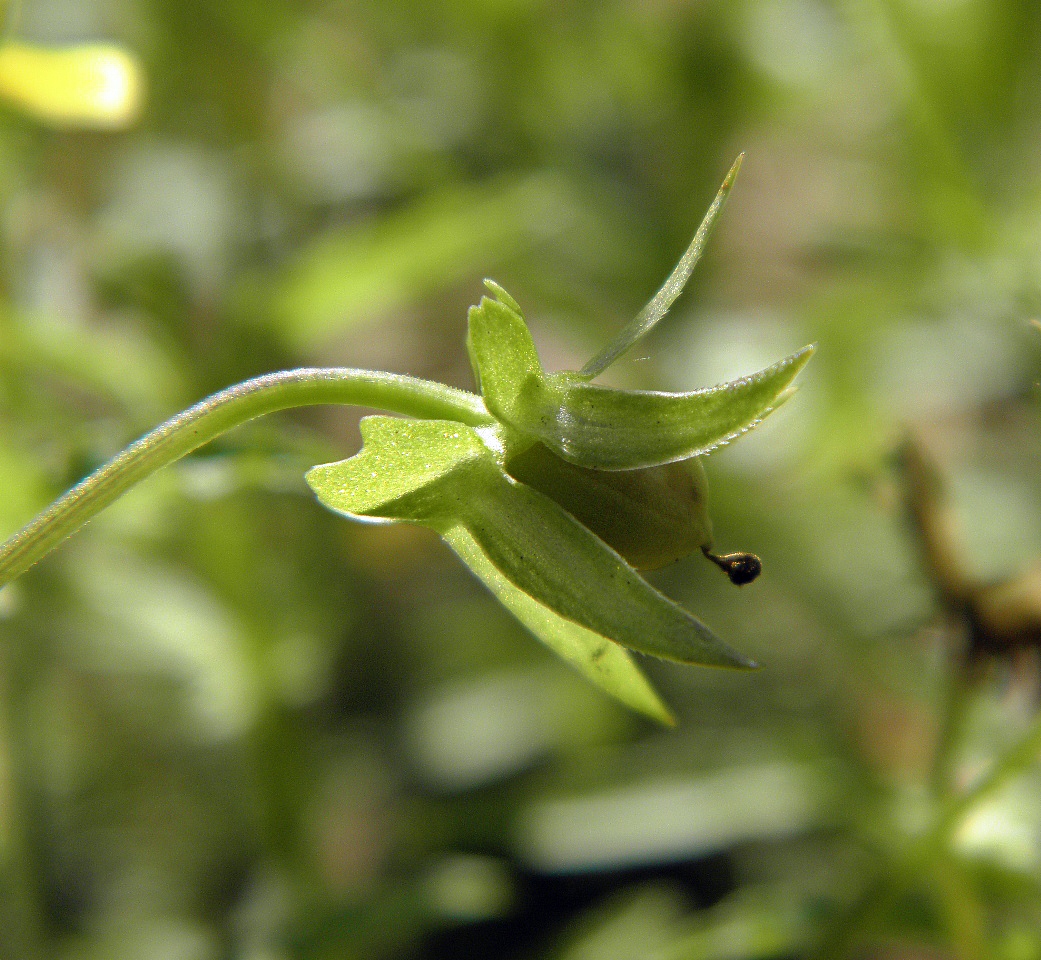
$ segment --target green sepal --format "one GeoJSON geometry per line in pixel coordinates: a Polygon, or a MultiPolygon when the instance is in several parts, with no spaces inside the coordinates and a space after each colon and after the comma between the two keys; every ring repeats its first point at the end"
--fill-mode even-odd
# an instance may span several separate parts
{"type": "Polygon", "coordinates": [[[743,668],[755,665],[725,645],[706,626],[648,584],[619,555],[552,500],[507,476],[475,430],[455,422],[405,420],[376,416],[362,421],[363,448],[354,458],[313,468],[306,477],[322,504],[347,516],[412,521],[432,528],[446,538],[461,526],[500,575],[521,591],[561,617],[632,650],[683,663],[743,668]]]}
{"type": "Polygon", "coordinates": [[[313,467],[306,475],[307,482],[325,506],[356,519],[410,520],[435,528],[455,521],[454,493],[479,484],[477,477],[495,463],[475,430],[455,421],[405,419],[371,415],[361,421],[362,451],[345,461],[313,467]]]}
{"type": "Polygon", "coordinates": [[[630,470],[655,466],[702,455],[752,429],[787,398],[789,386],[815,350],[812,344],[757,373],[714,387],[683,393],[618,390],[591,384],[575,372],[545,374],[523,316],[508,302],[485,298],[469,312],[468,348],[488,411],[520,436],[540,441],[563,458],[579,466],[602,470],[630,470]]]}
{"type": "Polygon", "coordinates": [[[506,461],[506,470],[515,479],[545,494],[616,551],[631,565],[640,571],[657,569],[712,544],[712,529],[707,507],[709,485],[699,458],[639,470],[605,471],[580,467],[563,459],[541,443],[537,443],[506,461]]]}
{"type": "Polygon", "coordinates": [[[747,668],[755,664],[726,646],[706,626],[648,584],[622,557],[546,496],[501,474],[503,482],[492,495],[476,498],[468,505],[465,526],[497,569],[515,585],[562,616],[638,652],[682,663],[747,668]]]}
{"type": "Polygon", "coordinates": [[[486,280],[485,283],[498,299],[485,297],[468,311],[468,330],[466,344],[475,378],[487,404],[488,397],[492,397],[499,408],[499,412],[489,407],[489,411],[501,421],[508,424],[524,417],[524,398],[529,395],[536,397],[542,393],[545,375],[529,329],[514,299],[499,286],[486,280]]]}
{"type": "Polygon", "coordinates": [[[593,683],[628,707],[664,725],[673,726],[676,720],[627,651],[617,644],[560,616],[528,595],[503,576],[482,550],[477,542],[462,525],[445,532],[445,540],[469,568],[516,617],[544,644],[569,663],[593,683]]]}
{"type": "Polygon", "coordinates": [[[787,399],[789,386],[815,350],[811,345],[760,371],[721,385],[686,393],[617,390],[590,384],[569,373],[547,374],[543,396],[526,400],[526,420],[511,425],[520,431],[532,430],[538,439],[575,464],[603,470],[627,470],[654,466],[703,455],[749,431],[787,399]]]}
{"type": "Polygon", "coordinates": [[[724,206],[742,163],[744,156],[743,152],[737,158],[726,176],[687,249],[661,288],[633,320],[622,329],[619,334],[587,363],[580,372],[582,379],[592,379],[599,375],[647,334],[666,314],[671,306],[681,293],[700,258],[717,219],[724,206]]]}

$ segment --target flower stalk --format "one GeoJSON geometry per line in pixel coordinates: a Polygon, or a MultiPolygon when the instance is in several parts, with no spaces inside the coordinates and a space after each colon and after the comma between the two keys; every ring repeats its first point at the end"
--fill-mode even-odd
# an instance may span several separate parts
{"type": "Polygon", "coordinates": [[[494,424],[478,396],[434,382],[399,375],[348,368],[303,368],[257,377],[218,392],[163,423],[76,485],[0,546],[0,588],[26,571],[131,487],[227,431],[263,415],[296,407],[329,404],[371,406],[418,418],[449,418],[477,427],[494,424]]]}

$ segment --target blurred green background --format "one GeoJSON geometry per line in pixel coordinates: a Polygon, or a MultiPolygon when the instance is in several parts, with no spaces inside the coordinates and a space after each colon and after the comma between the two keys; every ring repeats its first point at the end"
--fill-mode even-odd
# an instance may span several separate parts
{"type": "MultiPolygon", "coordinates": [[[[928,779],[959,629],[944,618],[901,509],[902,479],[891,454],[908,429],[924,439],[947,479],[969,570],[983,580],[1015,575],[1036,561],[1041,541],[1041,337],[1026,321],[1041,312],[1041,6],[1032,0],[220,0],[24,0],[7,36],[40,44],[115,42],[140,59],[147,88],[141,119],[124,131],[61,130],[0,104],[0,537],[12,533],[54,497],[156,423],[216,389],[267,371],[305,365],[371,366],[473,388],[463,343],[466,310],[491,275],[522,303],[548,369],[576,369],[642,306],[674,265],[737,152],[748,157],[707,255],[669,320],[605,379],[619,385],[688,390],[749,373],[813,340],[820,345],[796,399],[754,433],[707,459],[718,547],[760,553],[764,576],[740,592],[698,557],[651,577],[763,669],[742,675],[645,662],[681,722],[668,732],[623,712],[527,635],[427,530],[352,525],[318,507],[302,480],[305,468],[355,451],[358,413],[333,407],[276,416],[236,432],[137,488],[0,597],[0,958],[550,958],[592,960],[804,957],[836,938],[860,956],[1041,958],[1041,780],[1028,775],[967,818],[942,856],[864,916],[851,909],[938,810],[928,779]]],[[[1037,671],[997,663],[974,687],[954,766],[964,782],[1033,722],[1037,671]]]]}

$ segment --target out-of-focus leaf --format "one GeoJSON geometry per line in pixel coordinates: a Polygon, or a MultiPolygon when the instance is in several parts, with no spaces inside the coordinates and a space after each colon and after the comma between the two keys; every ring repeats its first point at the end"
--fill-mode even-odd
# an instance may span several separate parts
{"type": "Polygon", "coordinates": [[[626,960],[656,958],[676,939],[677,931],[683,929],[682,922],[687,906],[681,891],[670,886],[648,885],[635,890],[627,889],[604,905],[599,904],[582,917],[562,951],[552,955],[554,960],[626,960]]]}
{"type": "Polygon", "coordinates": [[[93,616],[85,616],[78,628],[83,634],[75,653],[85,667],[106,674],[166,677],[182,706],[185,728],[165,732],[175,736],[187,730],[214,743],[241,735],[253,724],[263,706],[264,693],[247,652],[244,628],[234,612],[196,581],[117,550],[96,549],[75,554],[70,569],[74,586],[93,616]]]}
{"type": "MultiPolygon", "coordinates": [[[[4,490],[4,495],[0,500],[0,536],[11,532],[46,501],[49,493],[45,470],[37,451],[16,442],[9,436],[3,436],[0,440],[0,489],[4,490]]],[[[0,418],[0,430],[8,431],[6,422],[0,418]]]]}
{"type": "Polygon", "coordinates": [[[648,333],[665,315],[683,290],[703,252],[704,248],[732,187],[744,157],[742,152],[732,165],[686,251],[661,288],[633,320],[606,346],[585,365],[579,373],[583,378],[592,379],[600,374],[648,333]]]}
{"type": "Polygon", "coordinates": [[[85,45],[59,49],[49,49],[11,42],[0,45],[0,95],[34,117],[53,126],[116,129],[126,127],[136,120],[142,108],[144,83],[142,68],[136,58],[121,48],[109,45],[85,45]]]}
{"type": "Polygon", "coordinates": [[[540,640],[561,657],[569,662],[589,680],[632,709],[664,724],[673,725],[674,719],[644,675],[625,650],[601,636],[559,616],[518,588],[501,574],[471,535],[461,526],[450,531],[444,538],[470,569],[521,622],[540,640]]]}
{"type": "Polygon", "coordinates": [[[3,326],[3,335],[0,339],[0,369],[38,377],[43,373],[56,373],[91,389],[98,390],[130,408],[145,421],[153,420],[186,399],[185,386],[172,359],[138,328],[128,324],[120,326],[82,325],[46,317],[16,317],[3,326]]]}
{"type": "MultiPolygon", "coordinates": [[[[271,286],[260,279],[261,297],[271,297],[266,311],[281,333],[297,346],[313,345],[354,322],[390,311],[450,285],[487,262],[488,251],[494,250],[497,261],[508,257],[553,226],[542,224],[537,211],[558,211],[571,203],[556,179],[539,176],[520,179],[510,178],[478,186],[457,186],[420,200],[393,215],[381,217],[378,224],[352,224],[319,237],[271,286]]],[[[242,294],[252,302],[256,297],[257,277],[250,277],[242,294]]]]}
{"type": "Polygon", "coordinates": [[[323,504],[348,516],[406,520],[429,526],[450,540],[461,526],[493,567],[513,585],[560,616],[633,650],[684,663],[747,668],[754,664],[727,647],[707,627],[649,585],[622,558],[552,500],[507,476],[475,430],[453,421],[420,421],[371,416],[362,422],[363,450],[352,459],[311,469],[306,478],[323,504]]]}
{"type": "Polygon", "coordinates": [[[773,957],[804,955],[810,934],[807,908],[796,901],[790,892],[762,886],[742,890],[698,916],[695,930],[660,953],[661,960],[766,960],[773,957]]]}
{"type": "Polygon", "coordinates": [[[703,856],[749,840],[783,837],[821,826],[831,818],[833,783],[820,767],[777,759],[674,779],[649,780],[585,790],[568,786],[565,795],[535,797],[520,820],[517,834],[519,855],[537,870],[560,873],[624,869],[703,856]]]}
{"type": "Polygon", "coordinates": [[[786,399],[792,381],[813,354],[814,346],[807,346],[766,369],[719,386],[683,393],[617,390],[590,384],[573,372],[545,374],[523,316],[504,301],[485,298],[469,312],[468,348],[486,405],[492,414],[522,435],[535,438],[567,460],[578,465],[603,470],[628,470],[654,466],[701,455],[751,429],[786,399]]]}

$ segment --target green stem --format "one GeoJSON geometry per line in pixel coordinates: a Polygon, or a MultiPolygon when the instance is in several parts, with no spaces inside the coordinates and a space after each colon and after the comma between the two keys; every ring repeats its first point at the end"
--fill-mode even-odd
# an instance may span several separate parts
{"type": "Polygon", "coordinates": [[[1031,767],[1041,752],[1041,717],[1039,717],[1024,737],[997,760],[991,770],[967,790],[949,801],[930,829],[911,845],[901,860],[884,868],[823,940],[814,956],[831,960],[847,956],[864,932],[922,875],[925,870],[948,850],[955,832],[968,816],[983,803],[1031,767]]]}
{"type": "Polygon", "coordinates": [[[476,427],[495,424],[478,396],[437,383],[399,375],[346,368],[304,368],[265,375],[220,391],[163,423],[75,486],[0,547],[0,587],[16,578],[133,485],[232,428],[264,414],[300,406],[335,404],[369,406],[424,419],[451,419],[476,427]]]}
{"type": "Polygon", "coordinates": [[[930,771],[930,788],[937,801],[942,804],[950,799],[954,787],[952,771],[959,742],[963,733],[971,704],[971,686],[965,674],[965,663],[960,659],[950,671],[943,694],[943,705],[939,720],[939,728],[930,771]]]}
{"type": "Polygon", "coordinates": [[[986,933],[986,924],[982,906],[975,895],[965,869],[964,863],[953,857],[942,857],[933,865],[932,880],[940,902],[949,941],[958,960],[982,960],[989,955],[986,933]]]}
{"type": "Polygon", "coordinates": [[[1041,750],[1041,717],[1039,717],[1023,738],[996,761],[990,772],[983,776],[969,789],[955,798],[948,806],[935,825],[923,840],[930,852],[935,852],[943,848],[966,817],[987,800],[1035,763],[1041,750]]]}

